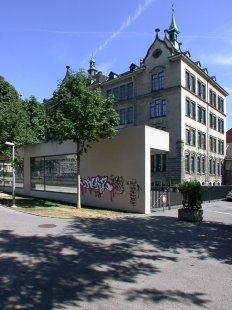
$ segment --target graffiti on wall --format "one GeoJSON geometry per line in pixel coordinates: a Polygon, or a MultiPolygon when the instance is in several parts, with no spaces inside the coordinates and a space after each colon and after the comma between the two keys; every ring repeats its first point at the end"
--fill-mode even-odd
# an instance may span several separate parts
{"type": "Polygon", "coordinates": [[[96,197],[101,198],[104,192],[109,192],[110,194],[110,198],[111,202],[112,202],[116,195],[122,195],[125,191],[127,186],[129,190],[129,201],[131,205],[131,206],[135,207],[138,199],[142,190],[140,186],[137,182],[135,178],[129,181],[125,181],[123,177],[121,176],[116,176],[112,174],[111,175],[110,177],[106,176],[100,176],[98,175],[94,177],[81,178],[81,191],[82,195],[83,195],[88,192],[90,194],[95,194],[96,197]]]}
{"type": "Polygon", "coordinates": [[[110,180],[112,185],[113,185],[115,193],[119,194],[123,194],[125,190],[124,183],[124,178],[121,176],[116,176],[112,174],[111,173],[110,180]]]}
{"type": "Polygon", "coordinates": [[[89,177],[85,179],[81,178],[81,191],[82,195],[88,190],[90,194],[95,193],[95,195],[99,198],[101,198],[102,194],[106,191],[110,192],[111,196],[110,195],[111,199],[112,200],[114,196],[114,189],[113,185],[109,182],[109,178],[106,176],[99,176],[99,175],[95,177],[89,177]]]}
{"type": "Polygon", "coordinates": [[[127,181],[127,185],[129,186],[130,204],[134,207],[136,206],[137,201],[139,198],[140,192],[142,191],[141,188],[135,179],[130,180],[132,181],[127,181]]]}

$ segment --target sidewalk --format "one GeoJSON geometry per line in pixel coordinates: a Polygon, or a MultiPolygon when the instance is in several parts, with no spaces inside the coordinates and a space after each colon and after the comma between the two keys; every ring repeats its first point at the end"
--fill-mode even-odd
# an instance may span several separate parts
{"type": "Polygon", "coordinates": [[[204,203],[205,217],[204,222],[195,224],[177,221],[177,210],[158,211],[148,216],[144,215],[138,215],[116,220],[67,220],[43,218],[18,212],[9,208],[0,208],[0,266],[0,308],[4,310],[15,309],[64,309],[113,310],[170,309],[175,310],[198,309],[227,310],[231,309],[232,299],[231,291],[232,283],[232,203],[225,202],[204,203]]]}

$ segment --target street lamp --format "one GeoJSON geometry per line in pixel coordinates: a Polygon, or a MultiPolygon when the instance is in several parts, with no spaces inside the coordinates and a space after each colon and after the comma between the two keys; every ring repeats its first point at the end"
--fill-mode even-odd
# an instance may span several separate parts
{"type": "Polygon", "coordinates": [[[15,163],[14,165],[15,157],[15,144],[11,142],[5,142],[5,145],[12,146],[12,207],[16,207],[15,200],[15,163]]]}

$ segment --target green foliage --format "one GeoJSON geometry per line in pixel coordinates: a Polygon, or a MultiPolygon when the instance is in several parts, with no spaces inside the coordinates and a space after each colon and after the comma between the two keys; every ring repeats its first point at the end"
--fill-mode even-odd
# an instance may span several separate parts
{"type": "Polygon", "coordinates": [[[26,110],[27,114],[29,118],[30,127],[33,129],[33,139],[34,143],[37,143],[45,140],[45,131],[46,119],[43,105],[40,104],[34,96],[29,97],[31,98],[25,100],[24,103],[24,107],[26,110]]]}
{"type": "Polygon", "coordinates": [[[58,89],[54,94],[53,100],[56,105],[55,106],[48,116],[49,121],[48,132],[48,139],[62,142],[68,139],[73,140],[77,145],[77,155],[81,156],[85,152],[87,151],[90,142],[97,141],[103,138],[112,138],[117,132],[114,126],[118,124],[118,115],[114,110],[112,98],[104,99],[99,89],[92,89],[89,83],[89,79],[82,70],[76,73],[71,73],[58,85],[58,89]]]}
{"type": "Polygon", "coordinates": [[[194,210],[199,210],[201,209],[203,194],[203,188],[199,182],[197,181],[184,181],[184,182],[178,185],[178,188],[180,192],[181,192],[183,196],[183,200],[182,203],[184,208],[194,210]]]}
{"type": "Polygon", "coordinates": [[[10,157],[11,148],[5,146],[5,142],[8,141],[15,143],[16,147],[21,145],[37,143],[43,138],[43,135],[41,127],[45,127],[41,116],[43,107],[38,107],[39,104],[37,103],[35,98],[33,97],[28,101],[21,100],[16,90],[9,83],[5,81],[3,77],[0,77],[0,145],[0,153],[4,153],[6,157],[10,157]]]}

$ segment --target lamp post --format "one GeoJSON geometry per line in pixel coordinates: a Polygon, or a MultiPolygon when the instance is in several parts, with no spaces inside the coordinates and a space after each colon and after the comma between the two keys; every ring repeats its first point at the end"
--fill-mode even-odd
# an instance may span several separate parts
{"type": "Polygon", "coordinates": [[[15,200],[15,163],[14,165],[15,157],[15,144],[11,142],[5,142],[5,145],[12,146],[12,207],[16,207],[15,200]]]}

